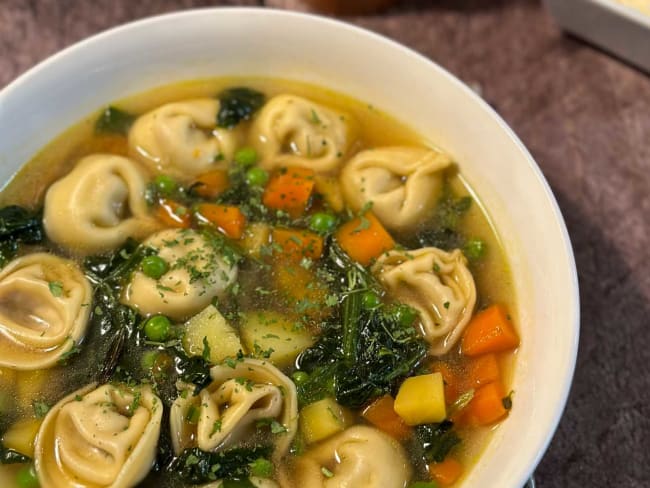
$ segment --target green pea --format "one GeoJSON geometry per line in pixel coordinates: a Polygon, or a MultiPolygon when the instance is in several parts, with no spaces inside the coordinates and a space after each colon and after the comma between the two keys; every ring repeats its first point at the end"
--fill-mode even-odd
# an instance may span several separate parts
{"type": "Polygon", "coordinates": [[[310,217],[309,224],[310,229],[318,233],[325,234],[332,231],[336,226],[337,222],[336,217],[332,215],[327,213],[320,212],[314,214],[310,217]]]}
{"type": "Polygon", "coordinates": [[[463,249],[466,256],[471,260],[477,260],[483,257],[486,251],[486,244],[482,239],[474,238],[467,241],[463,249]]]}
{"type": "Polygon", "coordinates": [[[38,478],[33,464],[28,464],[30,465],[26,465],[17,471],[15,480],[18,488],[38,488],[39,486],[38,478]]]}
{"type": "Polygon", "coordinates": [[[241,165],[246,167],[251,166],[257,162],[258,158],[257,152],[254,148],[250,147],[244,147],[235,152],[234,157],[235,162],[241,165]]]}
{"type": "Polygon", "coordinates": [[[368,290],[363,293],[362,298],[362,305],[366,310],[372,310],[378,308],[381,304],[381,299],[376,293],[371,290],[368,290]]]}
{"type": "Polygon", "coordinates": [[[157,342],[162,342],[166,340],[169,335],[171,324],[168,318],[162,315],[158,315],[150,318],[145,322],[144,329],[145,334],[149,340],[157,342]]]}
{"type": "Polygon", "coordinates": [[[416,319],[418,315],[417,311],[408,305],[400,304],[393,309],[393,315],[395,318],[402,326],[407,327],[412,325],[416,319]]]}
{"type": "Polygon", "coordinates": [[[269,176],[268,172],[263,169],[259,167],[252,167],[247,171],[246,176],[246,180],[249,186],[264,186],[268,182],[269,176]]]}
{"type": "Polygon", "coordinates": [[[294,382],[296,385],[300,385],[306,383],[309,378],[309,376],[306,372],[302,371],[297,371],[292,374],[292,378],[294,382]]]}
{"type": "Polygon", "coordinates": [[[154,279],[158,279],[162,276],[168,271],[169,267],[166,261],[162,257],[155,255],[147,256],[141,260],[141,268],[143,273],[147,276],[154,279]]]}
{"type": "Polygon", "coordinates": [[[154,180],[154,184],[156,188],[161,194],[165,195],[169,195],[173,193],[177,188],[177,184],[175,180],[169,176],[165,175],[157,175],[154,180]]]}

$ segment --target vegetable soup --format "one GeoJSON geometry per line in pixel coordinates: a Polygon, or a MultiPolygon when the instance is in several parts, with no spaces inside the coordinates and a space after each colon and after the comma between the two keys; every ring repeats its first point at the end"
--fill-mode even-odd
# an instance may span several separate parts
{"type": "Polygon", "coordinates": [[[435,146],[435,135],[419,135],[376,108],[319,87],[281,80],[231,78],[188,82],[159,88],[105,107],[52,142],[14,177],[0,194],[0,485],[23,487],[308,487],[331,486],[427,488],[459,485],[489,440],[489,434],[516,406],[516,394],[508,388],[517,345],[516,308],[507,261],[483,208],[462,177],[462,164],[435,146]]]}

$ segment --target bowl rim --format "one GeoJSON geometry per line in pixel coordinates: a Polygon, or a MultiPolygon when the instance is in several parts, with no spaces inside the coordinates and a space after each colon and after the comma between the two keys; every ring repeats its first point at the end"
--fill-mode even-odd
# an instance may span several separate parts
{"type": "Polygon", "coordinates": [[[558,389],[560,401],[556,403],[553,413],[553,421],[549,424],[545,435],[530,450],[526,465],[520,469],[521,478],[516,481],[522,486],[532,474],[546,452],[555,433],[567,404],[576,367],[580,331],[580,307],[578,275],[571,240],[563,217],[556,199],[542,171],[528,150],[513,130],[489,104],[467,85],[438,63],[413,49],[384,35],[345,21],[315,14],[261,7],[217,6],[175,11],[146,17],[117,25],[80,40],[48,56],[21,74],[0,90],[0,105],[24,84],[29,84],[32,79],[40,77],[49,68],[104,40],[113,36],[121,36],[131,31],[182,17],[210,14],[243,15],[261,15],[273,17],[298,18],[324,23],[336,28],[346,30],[354,34],[367,37],[378,43],[383,44],[418,62],[426,65],[436,71],[457,88],[465,92],[490,118],[494,120],[516,146],[538,183],[544,191],[544,196],[551,209],[562,240],[566,261],[569,265],[572,313],[570,321],[573,326],[569,351],[569,366],[558,389]]]}

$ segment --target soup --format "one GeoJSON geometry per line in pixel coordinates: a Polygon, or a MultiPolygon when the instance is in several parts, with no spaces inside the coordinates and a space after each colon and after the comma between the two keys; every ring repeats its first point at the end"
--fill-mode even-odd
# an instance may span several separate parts
{"type": "Polygon", "coordinates": [[[483,210],[451,158],[428,140],[373,107],[321,88],[282,80],[217,79],[166,86],[106,108],[60,136],[23,168],[0,194],[2,239],[0,250],[0,431],[2,435],[0,481],[5,486],[280,486],[434,487],[458,485],[486,444],[491,430],[508,416],[514,397],[507,387],[518,339],[513,320],[516,310],[506,258],[483,210]]]}

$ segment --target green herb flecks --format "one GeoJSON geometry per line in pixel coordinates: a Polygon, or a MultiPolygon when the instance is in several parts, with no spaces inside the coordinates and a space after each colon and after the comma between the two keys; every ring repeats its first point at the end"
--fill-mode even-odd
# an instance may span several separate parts
{"type": "Polygon", "coordinates": [[[186,449],[177,457],[172,460],[166,467],[166,471],[172,475],[180,478],[187,483],[196,484],[201,484],[220,479],[247,479],[251,474],[251,465],[261,458],[268,459],[272,452],[272,446],[256,446],[248,448],[234,448],[213,453],[202,451],[198,448],[186,449]]]}
{"type": "Polygon", "coordinates": [[[35,417],[38,419],[44,418],[48,411],[49,411],[50,407],[48,404],[42,401],[35,400],[32,402],[32,406],[34,413],[35,417]]]}
{"type": "Polygon", "coordinates": [[[49,282],[48,285],[50,291],[53,296],[58,298],[59,297],[63,296],[63,283],[59,281],[52,281],[54,282],[49,282]]]}

